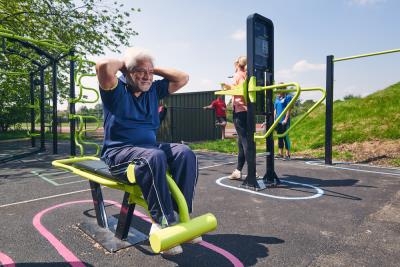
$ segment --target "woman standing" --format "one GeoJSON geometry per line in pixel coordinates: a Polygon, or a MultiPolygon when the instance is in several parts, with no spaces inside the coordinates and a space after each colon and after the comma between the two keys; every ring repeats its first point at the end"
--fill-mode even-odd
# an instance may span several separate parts
{"type": "MultiPolygon", "coordinates": [[[[246,160],[247,148],[248,146],[246,137],[247,119],[247,108],[244,96],[233,96],[233,120],[234,124],[238,137],[238,160],[236,169],[232,173],[229,178],[233,180],[242,180],[242,171],[244,164],[246,160]]],[[[234,63],[235,68],[234,81],[233,86],[239,85],[245,82],[247,74],[246,75],[247,67],[247,60],[245,56],[240,56],[234,63]]],[[[224,89],[231,89],[232,86],[224,84],[224,89]]]]}

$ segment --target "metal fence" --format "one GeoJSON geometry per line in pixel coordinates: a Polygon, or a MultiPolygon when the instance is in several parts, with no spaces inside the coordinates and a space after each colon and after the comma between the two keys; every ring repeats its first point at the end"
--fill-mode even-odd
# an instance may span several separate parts
{"type": "Polygon", "coordinates": [[[179,142],[184,141],[189,142],[220,139],[221,135],[221,130],[215,126],[215,114],[213,110],[204,110],[203,107],[209,105],[216,97],[213,91],[206,91],[208,92],[185,93],[171,95],[161,101],[161,103],[167,107],[167,115],[159,128],[157,139],[162,142],[179,142]]]}

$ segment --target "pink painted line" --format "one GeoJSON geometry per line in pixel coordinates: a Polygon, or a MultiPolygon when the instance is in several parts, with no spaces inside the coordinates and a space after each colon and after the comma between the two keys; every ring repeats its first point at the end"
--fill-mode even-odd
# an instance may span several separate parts
{"type": "Polygon", "coordinates": [[[244,266],[242,262],[232,254],[229,252],[223,249],[205,241],[203,241],[199,244],[222,255],[226,258],[236,267],[242,267],[244,266]]]}
{"type": "MultiPolygon", "coordinates": [[[[85,264],[77,257],[60,241],[49,231],[41,224],[41,219],[46,213],[55,209],[69,205],[84,203],[90,203],[94,201],[90,200],[81,200],[79,201],[75,201],[67,202],[50,207],[36,214],[33,220],[33,224],[40,234],[46,238],[49,242],[58,252],[71,266],[76,267],[85,267],[85,264]]],[[[226,258],[236,267],[243,267],[242,262],[233,255],[227,251],[223,249],[205,241],[198,244],[215,252],[220,254],[226,258]]],[[[146,215],[140,212],[135,210],[134,215],[147,222],[152,223],[151,219],[146,215]]],[[[118,202],[107,200],[103,202],[111,204],[120,208],[122,206],[118,202]]],[[[0,263],[2,259],[0,252],[0,263]]],[[[16,265],[10,265],[9,267],[13,267],[16,265]]]]}
{"type": "Polygon", "coordinates": [[[34,216],[33,220],[33,224],[40,234],[46,238],[49,242],[65,260],[67,262],[74,267],[85,267],[85,264],[77,257],[60,241],[49,231],[41,224],[41,220],[42,216],[48,212],[61,207],[72,204],[84,203],[89,201],[71,201],[73,202],[68,202],[56,205],[43,210],[34,216]]]}
{"type": "MultiPolygon", "coordinates": [[[[200,245],[211,250],[216,252],[216,253],[220,254],[230,261],[234,266],[235,267],[242,267],[244,266],[241,261],[232,254],[229,252],[219,247],[205,241],[201,241],[203,242],[197,243],[200,245]]],[[[146,222],[152,223],[151,219],[146,215],[138,211],[134,211],[134,214],[143,220],[148,221],[146,222]]]]}
{"type": "Polygon", "coordinates": [[[8,256],[0,251],[0,264],[4,267],[15,267],[15,264],[13,260],[8,256]]]}

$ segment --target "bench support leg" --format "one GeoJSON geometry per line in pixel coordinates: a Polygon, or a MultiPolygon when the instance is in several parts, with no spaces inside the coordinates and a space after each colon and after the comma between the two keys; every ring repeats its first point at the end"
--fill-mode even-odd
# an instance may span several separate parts
{"type": "Polygon", "coordinates": [[[106,212],[104,203],[101,189],[100,184],[97,183],[92,181],[89,181],[92,195],[95,212],[98,225],[103,228],[108,228],[108,224],[106,212]]]}
{"type": "Polygon", "coordinates": [[[125,192],[118,220],[113,216],[107,217],[100,184],[89,180],[90,184],[94,207],[96,215],[97,225],[95,220],[79,224],[79,228],[110,252],[114,252],[119,250],[136,244],[148,239],[148,236],[130,226],[132,220],[133,212],[135,208],[135,204],[128,204],[129,200],[129,193],[125,192]]]}
{"type": "Polygon", "coordinates": [[[125,192],[123,200],[121,207],[117,226],[115,236],[119,239],[124,240],[127,238],[129,231],[132,219],[133,213],[135,208],[135,204],[128,204],[130,193],[126,192],[125,192]]]}

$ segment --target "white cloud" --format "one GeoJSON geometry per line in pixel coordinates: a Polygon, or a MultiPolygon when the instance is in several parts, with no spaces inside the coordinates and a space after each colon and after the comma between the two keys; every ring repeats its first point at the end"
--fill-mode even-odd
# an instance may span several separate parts
{"type": "Polygon", "coordinates": [[[301,60],[297,62],[291,67],[292,68],[286,69],[278,70],[276,74],[277,78],[280,80],[288,80],[295,79],[297,74],[302,73],[314,71],[325,71],[325,64],[315,64],[307,62],[307,60],[301,60]]]}
{"type": "Polygon", "coordinates": [[[380,3],[386,2],[386,0],[349,0],[348,3],[352,5],[356,5],[363,6],[372,5],[380,3]]]}
{"type": "Polygon", "coordinates": [[[325,70],[325,64],[315,64],[309,63],[305,60],[301,60],[297,62],[296,62],[292,68],[292,69],[294,72],[298,72],[315,71],[313,70],[318,71],[325,70]]]}
{"type": "Polygon", "coordinates": [[[232,39],[240,41],[245,40],[246,36],[246,31],[242,29],[240,29],[236,30],[233,34],[232,32],[231,37],[232,39]]]}
{"type": "Polygon", "coordinates": [[[213,81],[212,81],[208,79],[202,79],[201,82],[202,85],[205,86],[212,86],[214,84],[213,81]]]}

